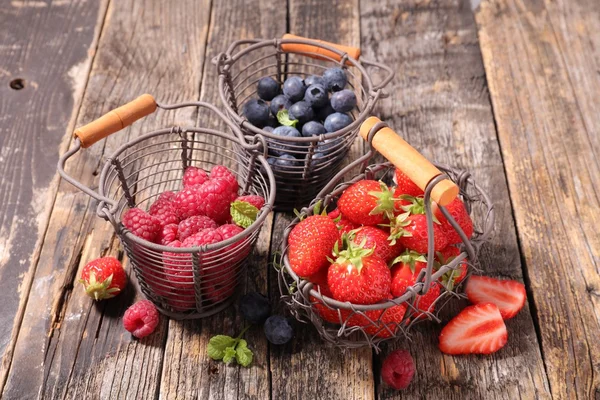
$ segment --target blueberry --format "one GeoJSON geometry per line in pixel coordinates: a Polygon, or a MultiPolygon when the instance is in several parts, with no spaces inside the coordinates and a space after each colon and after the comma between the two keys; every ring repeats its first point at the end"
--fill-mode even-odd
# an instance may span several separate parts
{"type": "Polygon", "coordinates": [[[269,105],[265,101],[256,99],[250,99],[243,107],[242,114],[247,118],[249,122],[258,127],[262,127],[267,123],[269,116],[269,105]]]}
{"type": "Polygon", "coordinates": [[[299,165],[299,161],[292,155],[284,153],[277,159],[273,159],[275,160],[274,165],[280,167],[295,167],[299,165]]]}
{"type": "Polygon", "coordinates": [[[281,110],[286,109],[286,110],[290,108],[292,104],[292,103],[287,96],[283,95],[279,95],[272,99],[272,100],[270,104],[270,110],[272,114],[276,117],[278,112],[281,110]]]}
{"type": "Polygon", "coordinates": [[[328,160],[327,155],[321,152],[317,152],[313,154],[311,161],[311,166],[312,168],[316,168],[321,165],[327,162],[328,160]]]}
{"type": "Polygon", "coordinates": [[[294,332],[292,327],[289,321],[285,318],[281,316],[277,315],[273,315],[267,319],[264,325],[264,332],[266,337],[269,342],[276,345],[280,345],[284,344],[288,342],[292,339],[294,332]]]}
{"type": "Polygon", "coordinates": [[[280,90],[280,85],[276,80],[269,76],[261,78],[258,82],[257,87],[257,93],[259,98],[263,100],[269,101],[279,94],[280,90]]]}
{"type": "Polygon", "coordinates": [[[283,85],[283,93],[293,102],[297,102],[303,99],[306,90],[306,86],[302,78],[295,76],[287,78],[283,85]]]}
{"type": "Polygon", "coordinates": [[[324,127],[320,122],[314,121],[310,121],[306,123],[305,123],[302,128],[302,136],[306,137],[315,136],[319,136],[319,135],[327,133],[326,129],[324,127]]]}
{"type": "Polygon", "coordinates": [[[270,114],[268,119],[265,125],[265,127],[269,127],[274,128],[278,126],[279,126],[279,124],[278,120],[274,116],[270,114]]]}
{"type": "MultiPolygon", "coordinates": [[[[292,146],[302,146],[302,143],[295,143],[290,146],[288,146],[282,143],[274,141],[270,141],[269,145],[271,153],[275,155],[280,156],[291,151],[298,150],[298,148],[292,146]]],[[[301,137],[300,132],[296,128],[289,126],[279,126],[273,130],[273,134],[278,135],[282,137],[290,137],[288,138],[297,137],[301,137]]]]}
{"type": "Polygon", "coordinates": [[[329,98],[326,90],[324,86],[320,85],[312,85],[307,88],[305,93],[304,100],[305,102],[309,103],[312,107],[317,108],[322,107],[327,104],[329,98]]]}
{"type": "Polygon", "coordinates": [[[264,130],[268,132],[272,133],[274,129],[272,126],[266,125],[268,126],[263,127],[263,131],[264,130]]]}
{"type": "Polygon", "coordinates": [[[292,120],[297,119],[301,125],[313,119],[314,115],[314,111],[308,102],[304,101],[299,101],[291,106],[288,110],[290,119],[292,120]]]}
{"type": "Polygon", "coordinates": [[[329,154],[338,151],[342,143],[342,138],[338,137],[338,138],[331,139],[327,139],[320,143],[319,144],[317,148],[317,151],[322,153],[325,154],[329,154]]]}
{"type": "Polygon", "coordinates": [[[239,308],[242,315],[248,322],[255,324],[261,324],[268,318],[271,313],[271,307],[268,299],[262,294],[255,292],[251,292],[242,296],[239,301],[239,308]]]}
{"type": "Polygon", "coordinates": [[[330,101],[332,108],[336,111],[341,113],[346,112],[353,110],[357,103],[356,96],[354,92],[350,90],[344,89],[333,94],[330,101]]]}
{"type": "Polygon", "coordinates": [[[315,113],[316,119],[320,121],[324,121],[327,117],[335,112],[331,106],[329,102],[327,102],[325,106],[317,109],[315,109],[315,113]]]}
{"type": "Polygon", "coordinates": [[[345,72],[341,68],[336,67],[330,68],[325,71],[323,75],[323,79],[326,85],[327,89],[333,92],[336,92],[344,89],[347,83],[347,77],[345,72]]]}
{"type": "Polygon", "coordinates": [[[351,117],[349,115],[337,112],[335,112],[327,117],[324,123],[325,129],[329,132],[334,132],[340,130],[349,125],[353,122],[351,117]]]}
{"type": "Polygon", "coordinates": [[[325,87],[325,84],[323,78],[319,76],[313,75],[310,76],[304,79],[304,82],[306,86],[316,85],[320,85],[324,87],[325,87]]]}

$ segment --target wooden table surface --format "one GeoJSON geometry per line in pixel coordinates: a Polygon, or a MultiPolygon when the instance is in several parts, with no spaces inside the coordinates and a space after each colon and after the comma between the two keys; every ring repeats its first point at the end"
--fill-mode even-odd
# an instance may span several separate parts
{"type": "MultiPolygon", "coordinates": [[[[600,3],[596,0],[484,0],[473,10],[467,0],[287,0],[178,0],[5,0],[0,8],[0,352],[0,390],[4,399],[63,398],[148,399],[152,398],[359,399],[415,398],[442,399],[600,399],[600,100],[600,3]],[[375,113],[431,159],[469,169],[494,200],[497,214],[496,235],[483,252],[483,264],[488,275],[525,281],[529,303],[515,319],[508,321],[509,343],[492,356],[444,356],[436,347],[441,325],[421,324],[409,341],[386,346],[383,355],[395,348],[409,348],[418,368],[411,386],[403,392],[389,390],[378,375],[382,358],[368,349],[345,351],[323,346],[311,325],[299,326],[294,342],[284,347],[269,346],[259,328],[251,329],[246,336],[256,356],[249,369],[210,361],[206,355],[207,340],[214,334],[234,334],[244,324],[234,307],[210,319],[180,322],[163,318],[158,330],[144,341],[133,340],[120,323],[125,308],[141,294],[132,287],[117,299],[94,304],[76,284],[80,269],[86,262],[103,254],[122,255],[122,249],[109,224],[95,216],[95,202],[56,176],[57,157],[69,147],[74,127],[88,122],[147,91],[166,104],[196,98],[218,104],[216,71],[210,60],[237,38],[278,38],[285,32],[361,47],[364,57],[392,66],[397,75],[388,89],[390,97],[380,102],[375,113]]],[[[158,127],[215,123],[193,112],[160,112],[79,155],[68,171],[89,186],[97,185],[100,160],[130,138],[158,127]]],[[[275,275],[268,265],[290,214],[270,214],[259,238],[244,287],[277,296],[275,275]]],[[[465,304],[454,303],[443,315],[444,323],[465,304]]],[[[351,154],[355,157],[364,150],[358,141],[351,154]]]]}

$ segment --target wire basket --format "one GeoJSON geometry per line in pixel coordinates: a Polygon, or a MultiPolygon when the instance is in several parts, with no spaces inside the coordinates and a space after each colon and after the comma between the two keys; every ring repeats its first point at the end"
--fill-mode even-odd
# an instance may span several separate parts
{"type": "Polygon", "coordinates": [[[110,112],[97,120],[75,131],[76,138],[73,147],[59,159],[58,170],[63,178],[98,201],[97,215],[111,223],[124,247],[143,292],[164,314],[177,319],[189,319],[205,317],[219,312],[230,304],[237,285],[246,268],[246,262],[265,219],[273,206],[275,194],[275,180],[266,158],[266,144],[260,136],[245,138],[237,126],[232,123],[214,106],[203,102],[192,102],[170,105],[157,104],[150,95],[144,95],[130,103],[110,112]],[[146,208],[164,191],[180,189],[184,170],[190,165],[208,170],[215,165],[224,165],[233,172],[243,193],[263,196],[265,202],[254,223],[242,232],[226,240],[213,244],[190,248],[175,248],[152,243],[136,236],[123,226],[121,220],[124,212],[133,207],[146,208]],[[144,134],[118,148],[104,163],[97,192],[72,178],[64,170],[65,162],[80,150],[150,114],[158,108],[171,110],[189,106],[198,107],[200,111],[210,111],[226,122],[233,134],[200,127],[171,127],[144,134]]]}
{"type": "Polygon", "coordinates": [[[281,165],[277,161],[282,158],[274,154],[269,155],[278,187],[275,205],[278,209],[287,210],[304,206],[326,185],[340,168],[357,135],[360,124],[370,115],[377,101],[384,96],[383,89],[395,75],[390,68],[378,63],[360,58],[360,49],[295,36],[287,34],[281,39],[268,40],[262,39],[235,41],[229,48],[214,59],[219,73],[219,93],[228,115],[249,135],[259,134],[265,137],[270,149],[279,148],[294,156],[295,161],[281,165]],[[324,70],[334,66],[342,67],[347,73],[349,86],[355,92],[358,104],[352,112],[353,123],[338,131],[317,136],[293,138],[283,137],[252,125],[241,113],[241,106],[255,95],[257,82],[265,76],[270,76],[281,84],[290,75],[310,76],[322,74],[324,70]],[[371,75],[381,76],[380,84],[373,84],[371,75]]]}
{"type": "Polygon", "coordinates": [[[307,207],[301,210],[301,216],[312,216],[316,204],[329,209],[335,208],[337,200],[347,187],[363,179],[376,179],[391,184],[395,169],[399,168],[424,190],[424,200],[428,229],[428,242],[427,267],[420,272],[414,285],[410,286],[402,296],[381,303],[370,305],[360,305],[338,301],[323,294],[318,286],[297,276],[291,268],[288,257],[288,235],[301,218],[296,218],[285,230],[281,246],[281,255],[278,271],[280,295],[291,313],[301,322],[312,322],[323,340],[339,347],[350,348],[370,346],[378,352],[383,341],[409,337],[410,329],[417,323],[428,320],[440,321],[437,315],[451,297],[462,297],[459,284],[454,288],[441,284],[440,294],[428,311],[418,310],[415,303],[417,296],[426,294],[431,284],[448,272],[458,269],[468,258],[467,277],[472,270],[480,268],[477,255],[482,244],[488,240],[493,230],[494,222],[494,212],[491,200],[466,171],[437,164],[434,166],[378,119],[373,117],[367,120],[361,128],[361,134],[371,146],[368,152],[338,173],[307,207]],[[460,256],[434,270],[434,240],[433,231],[432,204],[430,200],[434,200],[440,210],[463,240],[460,256]],[[442,204],[447,205],[459,194],[473,220],[474,232],[472,238],[468,239],[460,227],[442,204]],[[390,162],[368,165],[378,149],[390,162]],[[394,311],[406,306],[406,311],[401,321],[391,321],[394,311]],[[351,169],[360,165],[362,172],[348,180],[346,178],[351,169]]]}

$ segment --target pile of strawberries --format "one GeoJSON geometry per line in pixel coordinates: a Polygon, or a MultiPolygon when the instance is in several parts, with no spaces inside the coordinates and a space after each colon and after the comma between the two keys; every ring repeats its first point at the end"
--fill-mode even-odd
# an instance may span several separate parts
{"type": "MultiPolygon", "coordinates": [[[[423,191],[399,170],[395,170],[396,187],[389,187],[381,181],[361,180],[348,187],[337,200],[337,208],[328,214],[315,214],[300,221],[290,233],[288,240],[288,257],[291,268],[299,277],[311,281],[322,295],[340,301],[360,305],[383,303],[403,295],[414,285],[420,273],[427,264],[428,233],[423,191]]],[[[432,283],[425,294],[415,296],[411,315],[407,315],[407,305],[403,303],[387,308],[359,313],[328,306],[316,298],[311,298],[314,309],[325,321],[350,327],[360,327],[368,334],[384,338],[395,336],[400,325],[408,322],[409,318],[421,319],[433,312],[442,290],[451,290],[466,278],[468,266],[466,259],[432,283]]],[[[450,262],[462,252],[457,246],[463,241],[436,204],[432,202],[435,259],[434,266],[436,270],[450,262]]],[[[445,207],[469,239],[473,234],[473,223],[461,199],[457,198],[445,207]]],[[[507,288],[506,281],[491,280],[502,284],[494,299],[484,293],[472,302],[477,303],[503,303],[500,294],[507,288]]],[[[518,296],[498,306],[509,306],[511,315],[523,305],[524,299],[518,296]]],[[[482,291],[471,285],[479,295],[482,291]]],[[[515,293],[511,286],[510,293],[515,293]]],[[[452,351],[448,345],[447,352],[452,351]]]]}
{"type": "MultiPolygon", "coordinates": [[[[163,192],[147,211],[137,208],[131,208],[123,215],[122,224],[135,235],[151,242],[174,248],[193,248],[217,243],[228,239],[240,233],[254,222],[265,201],[261,196],[254,195],[238,196],[238,183],[234,174],[224,166],[216,165],[208,173],[200,168],[191,166],[186,169],[183,176],[183,188],[177,193],[169,191],[163,192]]],[[[136,261],[140,268],[144,281],[156,295],[162,297],[174,311],[184,311],[195,308],[194,272],[191,253],[162,252],[162,260],[157,260],[156,256],[145,251],[140,245],[133,249],[136,261]]],[[[238,267],[250,252],[250,241],[246,238],[217,251],[203,253],[200,272],[201,290],[203,299],[215,303],[221,302],[233,294],[236,282],[235,276],[238,267]]]]}

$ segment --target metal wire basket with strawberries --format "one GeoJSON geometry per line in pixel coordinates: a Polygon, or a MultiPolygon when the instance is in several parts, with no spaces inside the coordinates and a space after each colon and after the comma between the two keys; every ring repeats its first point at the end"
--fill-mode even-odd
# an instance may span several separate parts
{"type": "Polygon", "coordinates": [[[226,51],[215,58],[219,74],[219,94],[228,114],[245,133],[264,135],[269,146],[269,162],[273,169],[278,187],[275,206],[280,209],[290,209],[306,206],[331,179],[341,166],[358,133],[359,126],[371,113],[376,102],[384,95],[383,88],[393,79],[393,71],[384,65],[360,58],[360,49],[295,36],[287,34],[281,39],[267,40],[261,39],[235,41],[226,51]],[[380,83],[373,83],[374,76],[380,83]]]}
{"type": "Polygon", "coordinates": [[[342,347],[370,346],[378,351],[382,341],[408,336],[413,324],[427,320],[439,321],[436,315],[453,296],[460,296],[460,285],[471,270],[480,268],[477,256],[480,246],[488,240],[493,229],[494,215],[492,202],[467,171],[432,164],[376,117],[370,117],[360,127],[361,136],[371,145],[370,151],[337,174],[333,179],[284,231],[279,268],[279,286],[282,297],[291,312],[301,322],[312,322],[324,340],[342,347]],[[376,152],[380,152],[390,162],[367,165],[376,152]],[[362,165],[362,173],[347,180],[348,172],[357,165],[362,165]]]}
{"type": "Polygon", "coordinates": [[[148,94],[137,99],[76,130],[73,147],[60,158],[58,169],[62,177],[98,201],[97,215],[112,224],[123,245],[144,294],[166,315],[180,319],[200,318],[214,314],[229,305],[264,220],[273,206],[275,195],[275,180],[266,158],[266,142],[259,136],[245,138],[240,129],[215,107],[202,101],[170,105],[159,104],[148,94]],[[197,107],[200,112],[211,112],[227,124],[232,133],[200,127],[169,127],[144,134],[122,145],[104,162],[97,191],[87,187],[67,174],[64,168],[66,161],[79,151],[149,115],[157,109],[172,110],[182,107],[197,107]]]}

